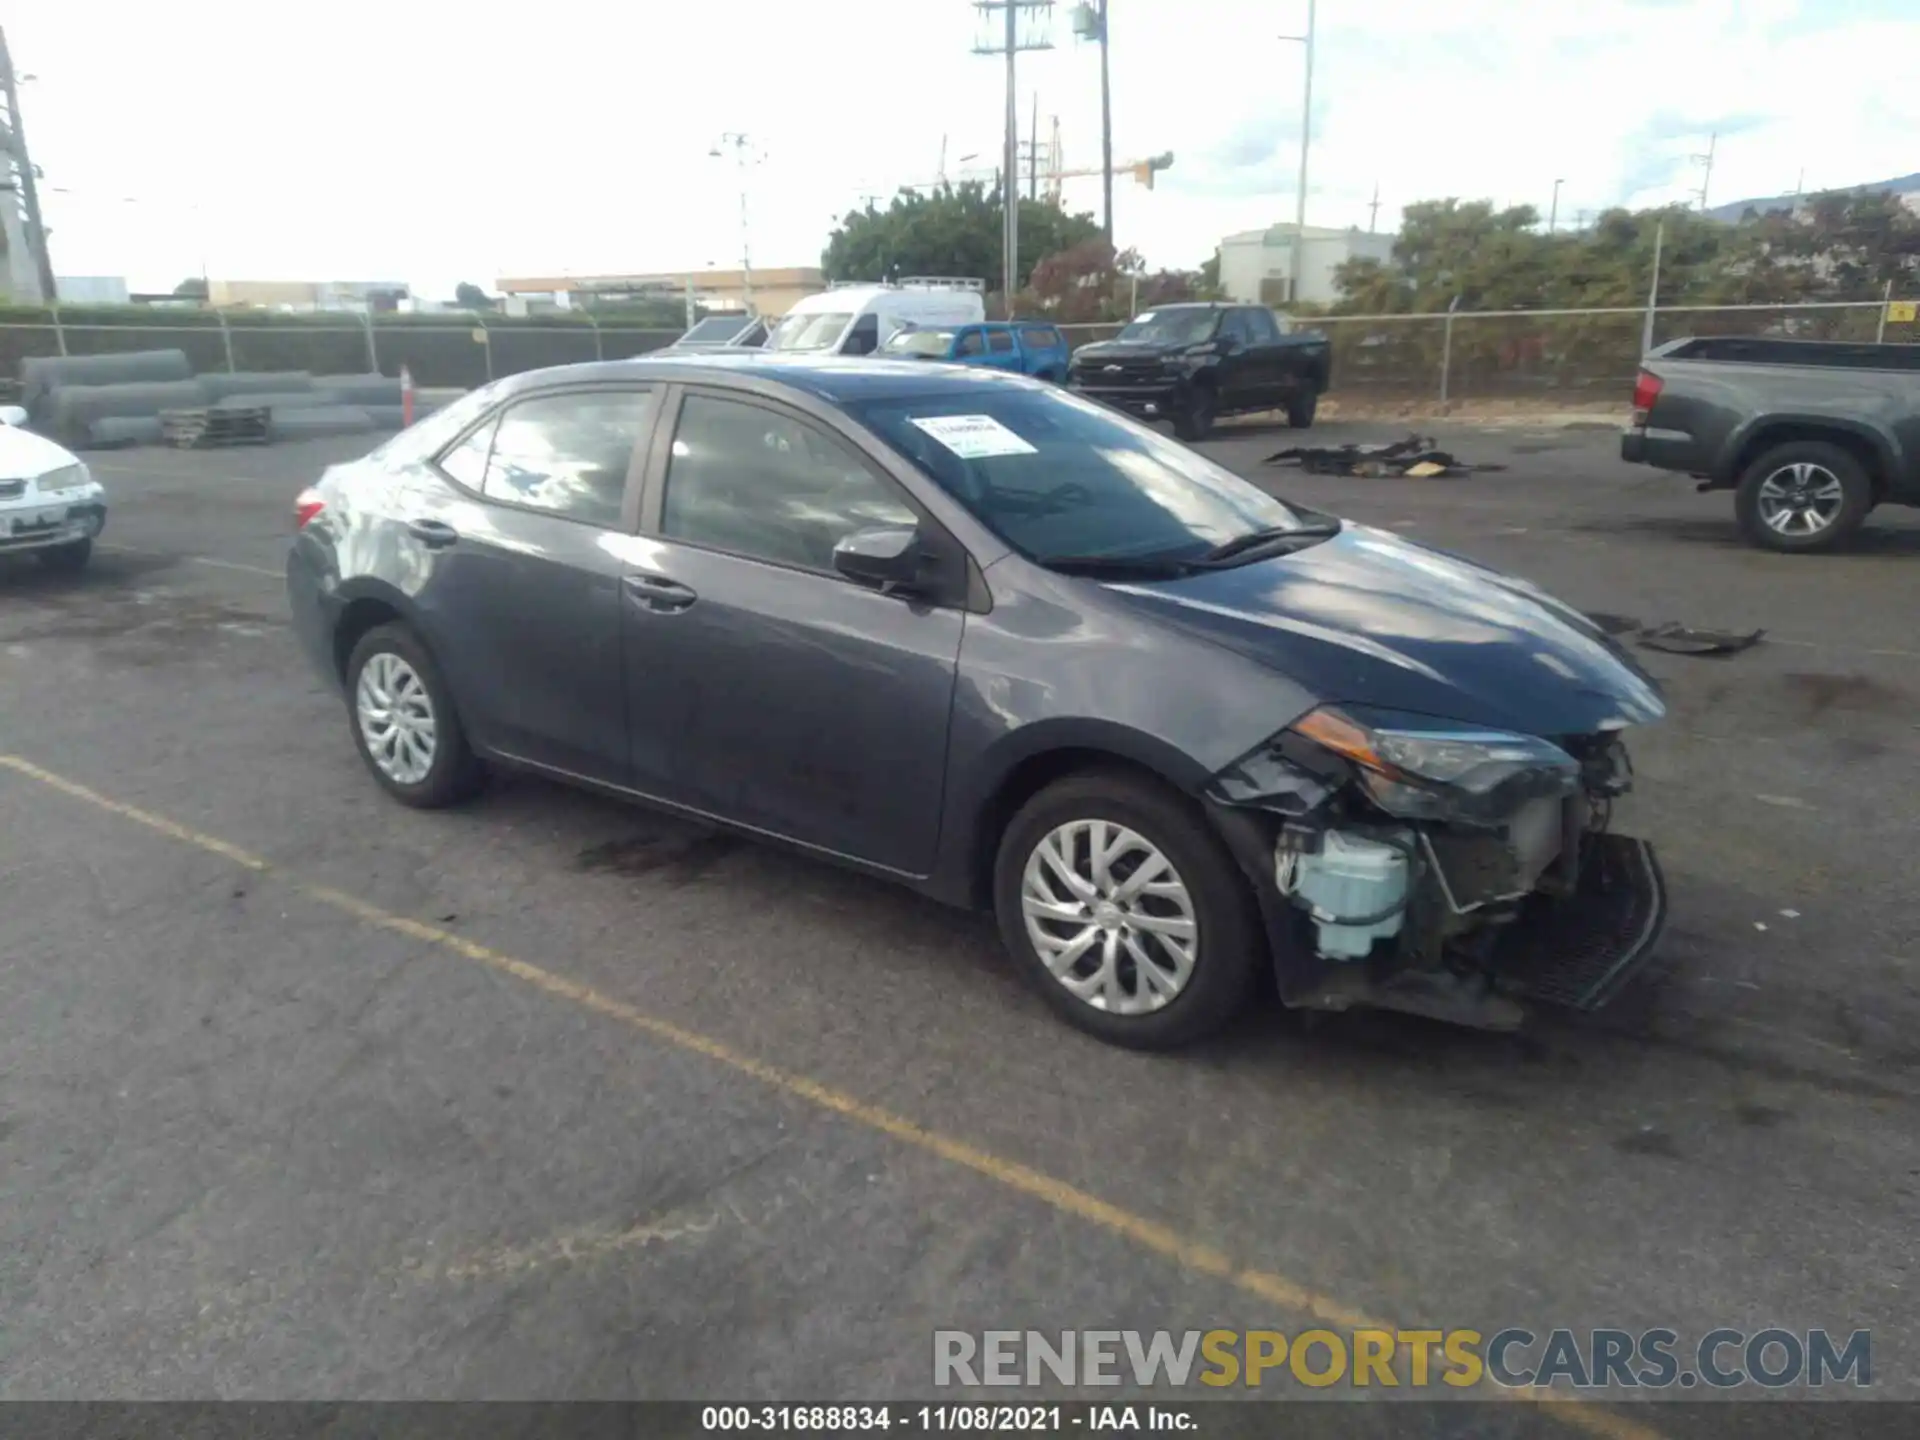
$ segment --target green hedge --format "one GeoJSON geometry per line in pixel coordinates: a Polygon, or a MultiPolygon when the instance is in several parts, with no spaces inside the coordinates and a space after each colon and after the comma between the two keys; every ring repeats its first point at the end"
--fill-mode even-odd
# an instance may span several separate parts
{"type": "Polygon", "coordinates": [[[371,353],[367,328],[359,316],[339,313],[314,315],[137,306],[62,306],[57,313],[41,307],[0,306],[0,376],[17,381],[23,358],[171,348],[183,349],[198,372],[302,370],[317,374],[379,372],[397,376],[403,363],[421,387],[472,387],[494,377],[561,364],[628,357],[657,349],[677,338],[679,330],[636,327],[570,315],[519,318],[494,315],[380,315],[373,317],[371,353]]]}

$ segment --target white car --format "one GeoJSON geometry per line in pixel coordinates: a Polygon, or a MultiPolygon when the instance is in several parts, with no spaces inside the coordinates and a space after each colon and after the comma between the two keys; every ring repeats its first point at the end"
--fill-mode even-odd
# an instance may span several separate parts
{"type": "Polygon", "coordinates": [[[27,417],[21,407],[0,407],[0,554],[32,550],[48,568],[75,572],[87,564],[95,537],[104,529],[107,512],[105,492],[79,457],[50,440],[21,428],[27,417]]]}

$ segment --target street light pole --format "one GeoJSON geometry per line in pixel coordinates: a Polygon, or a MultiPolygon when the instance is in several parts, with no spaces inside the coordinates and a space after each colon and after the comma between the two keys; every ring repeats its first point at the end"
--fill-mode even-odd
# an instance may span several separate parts
{"type": "Polygon", "coordinates": [[[1304,46],[1304,81],[1298,188],[1296,203],[1295,233],[1290,248],[1288,304],[1297,304],[1302,274],[1302,253],[1305,241],[1304,231],[1307,195],[1316,19],[1316,0],[1307,0],[1307,26],[1305,36],[1284,36],[1280,38],[1301,42],[1304,46]]]}
{"type": "Polygon", "coordinates": [[[1553,182],[1552,198],[1550,203],[1549,234],[1554,233],[1556,227],[1558,198],[1561,188],[1564,182],[1563,178],[1556,178],[1553,182]]]}
{"type": "MultiPolygon", "coordinates": [[[[750,141],[744,133],[726,131],[721,138],[720,145],[731,146],[735,153],[739,177],[739,205],[740,211],[742,283],[744,306],[749,317],[756,314],[750,253],[750,240],[746,167],[746,151],[750,141]]],[[[717,144],[710,152],[710,156],[719,157],[722,152],[717,144]]]]}
{"type": "Polygon", "coordinates": [[[1108,0],[1100,0],[1098,11],[1101,103],[1103,202],[1102,222],[1104,238],[1110,248],[1113,242],[1113,161],[1109,69],[1109,35],[1108,0]]]}

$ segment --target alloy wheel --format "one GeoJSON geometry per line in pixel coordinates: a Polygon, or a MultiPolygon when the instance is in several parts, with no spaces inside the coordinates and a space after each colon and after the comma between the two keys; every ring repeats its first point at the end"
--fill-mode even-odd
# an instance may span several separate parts
{"type": "Polygon", "coordinates": [[[1841,480],[1830,469],[1810,461],[1797,461],[1773,471],[1762,482],[1757,493],[1757,507],[1763,523],[1782,536],[1803,537],[1820,533],[1832,525],[1841,512],[1845,496],[1841,480]]]}
{"type": "Polygon", "coordinates": [[[432,701],[419,674],[402,656],[384,649],[370,656],[361,670],[355,696],[356,719],[369,754],[380,772],[398,785],[416,785],[425,780],[435,761],[438,733],[432,701]]]}
{"type": "Polygon", "coordinates": [[[1163,1008],[1186,988],[1198,957],[1200,939],[1193,901],[1181,876],[1165,854],[1137,831],[1111,820],[1073,820],[1051,830],[1035,845],[1024,867],[1020,898],[1027,935],[1048,972],[1064,989],[1094,1009],[1125,1016],[1148,1014],[1163,1008]]]}

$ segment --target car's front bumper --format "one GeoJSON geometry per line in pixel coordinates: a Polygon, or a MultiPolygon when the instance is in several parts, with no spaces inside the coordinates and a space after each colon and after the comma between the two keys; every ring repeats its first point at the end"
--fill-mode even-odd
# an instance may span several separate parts
{"type": "Polygon", "coordinates": [[[0,554],[69,545],[94,538],[105,529],[106,505],[96,499],[77,502],[16,504],[0,507],[0,554]]]}

